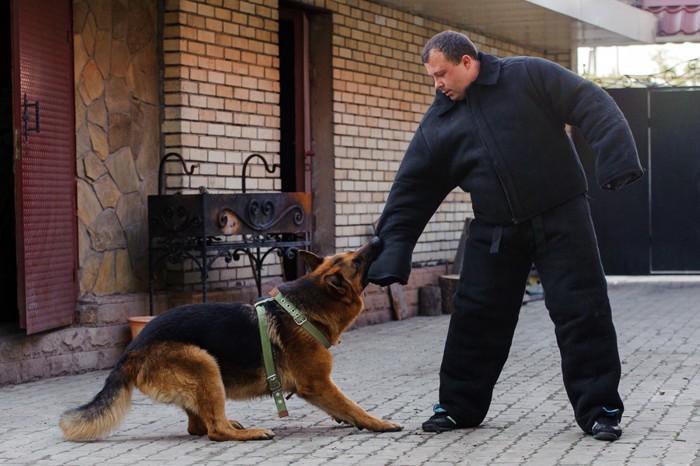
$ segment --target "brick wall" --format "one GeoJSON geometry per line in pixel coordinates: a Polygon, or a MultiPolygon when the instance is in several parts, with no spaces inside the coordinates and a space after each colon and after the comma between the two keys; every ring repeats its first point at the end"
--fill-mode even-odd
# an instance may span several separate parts
{"type": "MultiPolygon", "coordinates": [[[[155,192],[158,155],[173,149],[200,166],[192,177],[168,177],[170,187],[188,192],[205,186],[211,192],[240,192],[243,160],[254,151],[262,154],[271,163],[279,163],[280,138],[278,16],[278,1],[169,0],[165,2],[163,41],[163,81],[164,119],[161,129],[164,148],[158,148],[158,99],[157,14],[156,1],[140,2],[127,9],[115,0],[108,2],[74,1],[78,194],[81,296],[144,291],[146,280],[146,196],[155,192]]],[[[325,2],[318,0],[305,2],[311,6],[330,8],[333,14],[333,102],[335,206],[335,251],[359,246],[370,236],[406,147],[425,108],[432,102],[432,86],[418,58],[424,42],[435,32],[451,27],[369,2],[325,2]]],[[[449,196],[426,228],[413,259],[422,264],[451,260],[469,205],[469,195],[457,191],[449,196]]],[[[210,274],[210,281],[225,289],[251,283],[253,274],[246,263],[226,264],[221,260],[210,274]]],[[[280,190],[280,179],[267,174],[260,164],[251,164],[247,186],[251,190],[280,190]]],[[[481,49],[504,56],[529,52],[478,34],[471,36],[481,49]]],[[[187,263],[179,281],[199,283],[199,271],[187,263]]],[[[281,273],[273,255],[265,267],[266,277],[275,281],[281,273]]],[[[567,57],[548,57],[566,64],[567,57]]]]}
{"type": "MultiPolygon", "coordinates": [[[[171,185],[186,192],[205,187],[211,192],[240,191],[242,161],[252,153],[259,152],[271,162],[278,162],[280,127],[279,109],[278,0],[166,0],[163,32],[165,120],[162,129],[166,149],[180,152],[187,160],[201,163],[197,173],[190,177],[169,177],[171,185]]],[[[335,200],[335,251],[360,246],[371,235],[404,152],[423,113],[433,99],[434,91],[419,58],[424,42],[436,32],[454,27],[366,1],[307,0],[301,4],[330,10],[333,20],[332,58],[333,72],[333,133],[335,200]]],[[[442,263],[453,259],[464,221],[471,211],[469,195],[457,190],[448,196],[427,227],[415,251],[414,261],[421,264],[442,263]]],[[[210,275],[210,282],[229,287],[251,282],[248,264],[234,263],[227,265],[222,261],[210,275]]],[[[474,33],[471,37],[481,50],[503,56],[536,53],[474,33]]],[[[258,164],[249,173],[248,186],[250,190],[280,190],[280,180],[267,174],[258,164]]],[[[264,274],[270,278],[279,275],[279,267],[267,266],[264,274]]],[[[186,280],[198,282],[198,273],[190,268],[186,280]]],[[[568,57],[547,57],[568,65],[568,57]]]]}
{"type": "MultiPolygon", "coordinates": [[[[334,3],[334,39],[333,43],[336,177],[337,203],[337,248],[355,248],[364,241],[372,224],[380,215],[395,173],[420,119],[434,97],[433,84],[420,60],[420,54],[426,41],[437,32],[454,27],[366,1],[334,3]]],[[[427,226],[414,252],[413,262],[424,263],[448,261],[453,259],[464,221],[471,211],[469,195],[458,190],[448,196],[427,226]]],[[[480,50],[502,56],[509,56],[536,53],[478,34],[469,34],[480,50]]],[[[312,3],[320,6],[327,2],[316,1],[312,3]]]]}
{"type": "MultiPolygon", "coordinates": [[[[207,187],[211,192],[240,190],[242,162],[252,152],[266,156],[270,162],[275,162],[279,149],[279,84],[277,40],[277,0],[255,1],[205,1],[167,0],[163,31],[165,120],[162,128],[166,150],[177,150],[187,160],[201,163],[196,175],[182,181],[185,188],[207,187]]],[[[255,167],[248,187],[252,190],[279,190],[279,181],[265,176],[261,166],[255,167]]]]}
{"type": "MultiPolygon", "coordinates": [[[[80,278],[79,325],[30,336],[16,334],[0,338],[0,385],[112,366],[130,337],[125,317],[147,313],[147,243],[146,198],[156,192],[158,157],[169,150],[201,164],[193,177],[172,176],[167,180],[172,189],[195,193],[202,186],[213,192],[240,192],[242,161],[252,153],[261,153],[272,163],[278,162],[280,133],[278,21],[278,0],[172,0],[127,2],[123,0],[73,0],[76,97],[76,136],[80,278]],[[160,4],[163,8],[163,69],[159,68],[157,25],[160,4]],[[164,119],[158,129],[161,81],[164,119]]],[[[361,0],[308,0],[300,3],[332,12],[333,122],[333,167],[335,217],[331,251],[356,247],[365,241],[381,211],[393,177],[422,113],[433,99],[432,85],[418,59],[424,42],[437,31],[456,28],[361,0]]],[[[423,266],[415,268],[403,292],[409,316],[418,314],[418,288],[435,283],[453,257],[464,219],[470,213],[469,196],[455,191],[440,208],[420,240],[414,259],[423,266]]],[[[255,298],[249,266],[235,263],[212,270],[209,278],[225,290],[211,292],[210,299],[250,301],[255,298]]],[[[357,321],[359,326],[392,319],[387,289],[371,285],[366,289],[366,310],[357,321]]],[[[534,53],[481,35],[470,35],[479,48],[500,56],[534,53]]],[[[247,185],[250,190],[280,190],[281,182],[252,165],[247,185]]],[[[199,294],[172,292],[156,295],[156,309],[202,300],[199,294]]],[[[279,281],[279,268],[274,263],[265,269],[269,281],[279,281]]],[[[185,267],[183,277],[189,283],[198,283],[199,273],[185,267]]],[[[547,57],[569,67],[570,56],[547,57]]]]}
{"type": "MultiPolygon", "coordinates": [[[[201,187],[212,193],[241,192],[242,161],[252,153],[260,153],[271,163],[279,163],[279,64],[277,40],[277,0],[251,1],[209,1],[169,0],[165,3],[163,38],[164,79],[163,86],[165,110],[162,130],[165,152],[174,151],[179,153],[189,162],[200,164],[193,175],[184,177],[168,176],[168,186],[186,193],[195,192],[201,187]]],[[[209,275],[209,282],[227,288],[251,283],[253,273],[244,261],[228,265],[221,259],[215,264],[209,275]]],[[[266,175],[263,165],[251,163],[246,184],[248,191],[280,191],[280,179],[266,175]]],[[[199,272],[190,264],[184,264],[184,282],[199,283],[199,272]]],[[[266,275],[279,276],[279,267],[275,267],[275,257],[271,256],[266,275]]]]}

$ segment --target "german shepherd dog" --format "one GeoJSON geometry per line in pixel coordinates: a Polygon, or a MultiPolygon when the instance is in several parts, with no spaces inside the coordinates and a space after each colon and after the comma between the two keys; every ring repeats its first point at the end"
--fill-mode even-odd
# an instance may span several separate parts
{"type": "MultiPolygon", "coordinates": [[[[254,306],[240,303],[205,303],[180,306],[163,313],[150,322],[128,346],[105,381],[104,387],[89,403],[63,413],[59,425],[68,440],[79,441],[100,438],[116,428],[128,413],[134,386],[155,401],[178,405],[184,409],[188,417],[188,433],[218,441],[272,439],[275,433],[266,429],[245,429],[238,421],[226,419],[225,399],[244,400],[270,395],[264,364],[258,319],[254,306]]],[[[274,362],[283,392],[297,395],[326,412],[334,419],[364,429],[380,432],[402,430],[401,424],[373,417],[344,394],[331,380],[332,354],[303,328],[274,300],[265,304],[266,321],[274,356],[274,362]]],[[[354,321],[363,309],[363,292],[366,270],[381,246],[377,237],[359,249],[324,258],[307,251],[298,251],[311,270],[302,277],[279,286],[279,290],[333,344],[337,344],[341,335],[354,321]]]]}

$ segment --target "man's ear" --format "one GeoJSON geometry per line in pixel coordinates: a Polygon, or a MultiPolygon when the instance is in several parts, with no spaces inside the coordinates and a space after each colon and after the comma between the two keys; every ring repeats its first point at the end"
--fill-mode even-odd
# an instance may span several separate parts
{"type": "Polygon", "coordinates": [[[336,273],[325,275],[324,278],[325,283],[327,284],[332,291],[339,295],[343,295],[346,293],[346,289],[344,285],[344,278],[341,273],[336,272],[336,273]]]}
{"type": "Polygon", "coordinates": [[[309,251],[303,250],[298,250],[298,254],[304,261],[309,267],[312,271],[316,269],[323,262],[323,258],[320,257],[313,253],[309,251]]]}

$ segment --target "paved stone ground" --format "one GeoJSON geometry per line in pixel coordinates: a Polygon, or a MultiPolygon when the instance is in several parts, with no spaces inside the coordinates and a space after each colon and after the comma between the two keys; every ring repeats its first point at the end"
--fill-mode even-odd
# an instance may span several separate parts
{"type": "Polygon", "coordinates": [[[341,345],[333,349],[335,356],[334,378],[340,387],[369,412],[404,423],[403,432],[376,434],[338,425],[324,414],[295,397],[288,402],[290,417],[279,420],[271,399],[227,404],[228,415],[246,425],[270,428],[277,434],[271,442],[219,443],[186,434],[186,417],[178,408],[155,404],[136,391],[132,411],[120,429],[105,439],[84,444],[64,441],[56,423],[61,412],[91,398],[101,387],[107,371],[58,378],[0,388],[0,464],[21,465],[268,465],[539,465],[700,465],[700,282],[653,281],[632,283],[611,281],[611,294],[623,365],[623,378],[620,389],[626,404],[623,438],[613,443],[597,441],[579,432],[563,389],[552,325],[541,300],[523,307],[510,358],[498,383],[491,411],[482,427],[439,434],[425,434],[419,429],[437,398],[437,375],[449,316],[423,317],[356,329],[346,334],[341,345]]]}

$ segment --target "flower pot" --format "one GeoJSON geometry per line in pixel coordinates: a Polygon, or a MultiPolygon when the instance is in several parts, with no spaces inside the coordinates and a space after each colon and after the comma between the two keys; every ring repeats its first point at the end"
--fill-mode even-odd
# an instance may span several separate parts
{"type": "Polygon", "coordinates": [[[131,331],[132,340],[135,339],[138,334],[148,322],[155,318],[155,316],[135,316],[127,318],[130,325],[131,331]]]}

